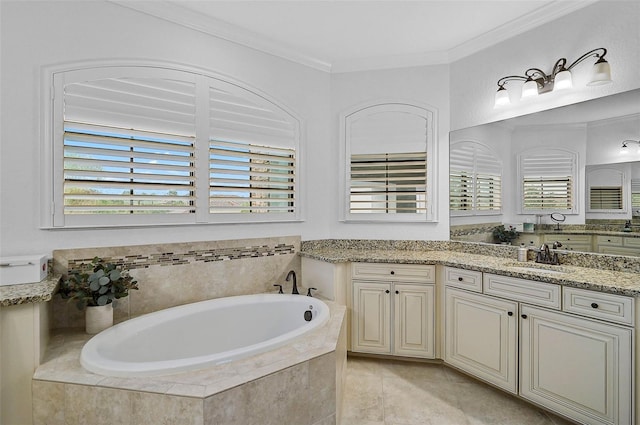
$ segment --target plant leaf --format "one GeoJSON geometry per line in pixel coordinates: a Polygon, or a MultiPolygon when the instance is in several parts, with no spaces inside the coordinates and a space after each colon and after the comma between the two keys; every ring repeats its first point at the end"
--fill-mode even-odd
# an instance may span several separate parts
{"type": "Polygon", "coordinates": [[[99,282],[94,280],[90,282],[89,287],[92,291],[96,291],[100,289],[101,286],[99,282]]]}
{"type": "Polygon", "coordinates": [[[100,278],[98,282],[102,286],[109,284],[111,280],[107,276],[103,276],[101,277],[100,278]]]}
{"type": "Polygon", "coordinates": [[[110,298],[106,295],[101,295],[97,300],[97,304],[100,306],[106,305],[109,299],[110,298]]]}
{"type": "Polygon", "coordinates": [[[112,270],[109,275],[109,278],[113,281],[120,279],[121,275],[120,271],[118,270],[112,270]]]}

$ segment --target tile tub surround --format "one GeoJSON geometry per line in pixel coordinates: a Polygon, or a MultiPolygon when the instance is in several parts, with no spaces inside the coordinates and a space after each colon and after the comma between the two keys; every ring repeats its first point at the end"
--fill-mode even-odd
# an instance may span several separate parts
{"type": "Polygon", "coordinates": [[[517,267],[522,266],[535,268],[540,266],[530,261],[526,263],[517,263],[515,259],[517,247],[456,242],[402,241],[347,241],[341,240],[334,244],[330,241],[315,241],[303,244],[299,255],[331,263],[350,262],[371,262],[413,264],[431,264],[448,266],[552,283],[604,292],[640,297],[640,260],[629,257],[606,256],[599,254],[580,254],[589,258],[588,263],[591,267],[562,264],[562,273],[555,274],[530,272],[517,267]],[[618,271],[607,269],[606,261],[615,261],[619,258],[631,261],[637,260],[639,264],[634,263],[634,268],[619,267],[618,271]]]}
{"type": "Polygon", "coordinates": [[[209,368],[177,374],[132,379],[100,376],[84,370],[79,362],[81,348],[90,336],[75,330],[59,330],[53,337],[45,360],[37,370],[32,381],[34,425],[112,424],[127,425],[187,424],[200,425],[279,425],[287,423],[302,425],[336,424],[340,413],[342,390],[346,360],[346,332],[345,307],[328,302],[331,312],[330,320],[326,325],[295,340],[291,344],[266,353],[209,368]]]}
{"type": "MultiPolygon", "coordinates": [[[[221,297],[269,292],[274,290],[273,283],[283,284],[286,291],[291,292],[291,283],[284,281],[288,270],[294,270],[300,275],[300,259],[297,253],[300,247],[300,236],[280,237],[202,242],[59,250],[53,252],[53,271],[64,276],[69,270],[90,262],[93,257],[98,256],[129,269],[131,274],[138,282],[139,290],[131,291],[128,297],[118,300],[114,307],[114,322],[118,323],[139,315],[179,305],[221,297]]],[[[53,328],[84,327],[84,312],[76,309],[75,304],[54,296],[53,303],[53,328]]],[[[303,280],[299,279],[300,286],[304,287],[303,280]]]]}

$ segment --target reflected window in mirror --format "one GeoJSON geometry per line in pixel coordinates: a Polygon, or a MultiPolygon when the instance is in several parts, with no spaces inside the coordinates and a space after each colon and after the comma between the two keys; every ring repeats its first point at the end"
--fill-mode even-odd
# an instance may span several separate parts
{"type": "Polygon", "coordinates": [[[640,179],[631,179],[631,195],[632,215],[635,217],[640,217],[640,179]]]}
{"type": "Polygon", "coordinates": [[[606,167],[588,167],[586,179],[587,185],[587,198],[588,212],[600,212],[621,213],[627,211],[624,200],[626,197],[623,189],[625,185],[625,178],[624,173],[617,169],[606,167]]]}
{"type": "Polygon", "coordinates": [[[349,221],[427,221],[432,219],[432,170],[431,163],[433,155],[433,112],[419,105],[397,102],[399,103],[376,103],[359,107],[341,117],[346,167],[345,176],[345,219],[349,221]]]}
{"type": "Polygon", "coordinates": [[[524,151],[519,155],[518,166],[518,179],[520,183],[521,197],[521,214],[545,214],[551,212],[559,212],[572,214],[577,212],[575,190],[575,183],[577,179],[577,153],[569,150],[541,148],[524,151]]]}
{"type": "Polygon", "coordinates": [[[463,141],[450,144],[450,211],[452,216],[497,215],[502,214],[502,163],[496,159],[497,155],[487,146],[481,143],[473,141],[463,141]]]}

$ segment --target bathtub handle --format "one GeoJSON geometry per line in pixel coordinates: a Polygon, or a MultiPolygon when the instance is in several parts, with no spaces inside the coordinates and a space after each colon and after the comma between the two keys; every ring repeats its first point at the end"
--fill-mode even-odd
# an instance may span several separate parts
{"type": "Polygon", "coordinates": [[[317,291],[317,288],[313,287],[309,287],[311,288],[308,288],[307,296],[310,297],[312,297],[312,293],[311,292],[312,290],[317,291]]]}
{"type": "Polygon", "coordinates": [[[275,286],[279,287],[279,291],[278,292],[279,294],[283,294],[283,292],[282,285],[280,284],[276,284],[272,285],[275,286]]]}

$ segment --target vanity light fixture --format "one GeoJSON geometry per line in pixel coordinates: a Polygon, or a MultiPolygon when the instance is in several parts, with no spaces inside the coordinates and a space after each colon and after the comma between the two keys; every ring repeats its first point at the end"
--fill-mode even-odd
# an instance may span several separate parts
{"type": "Polygon", "coordinates": [[[589,57],[595,57],[597,60],[592,68],[589,86],[606,84],[611,82],[611,73],[609,63],[604,59],[607,52],[606,48],[596,48],[584,54],[567,67],[567,58],[562,58],[556,61],[551,72],[548,76],[545,72],[537,68],[530,68],[525,71],[524,76],[519,76],[513,75],[500,78],[497,83],[498,87],[495,97],[495,106],[498,107],[510,104],[509,94],[504,85],[510,81],[525,81],[522,90],[522,98],[528,98],[537,96],[538,94],[572,88],[572,80],[571,69],[589,57]]]}
{"type": "Polygon", "coordinates": [[[620,149],[620,154],[625,155],[631,153],[631,149],[630,145],[633,144],[637,144],[637,151],[640,155],[640,140],[635,140],[627,139],[622,142],[622,145],[620,149]]]}

